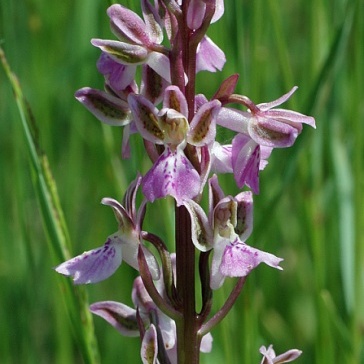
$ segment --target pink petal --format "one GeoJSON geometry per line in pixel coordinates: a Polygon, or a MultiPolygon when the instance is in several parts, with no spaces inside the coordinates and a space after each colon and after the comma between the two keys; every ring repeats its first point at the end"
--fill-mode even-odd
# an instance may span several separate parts
{"type": "Polygon", "coordinates": [[[169,86],[165,89],[163,101],[163,108],[173,109],[182,114],[187,118],[188,118],[188,107],[186,99],[184,95],[181,91],[177,86],[171,85],[173,86],[169,86]]]}
{"type": "Polygon", "coordinates": [[[252,117],[248,127],[249,134],[254,141],[259,144],[269,147],[280,148],[292,146],[301,130],[301,126],[298,128],[281,121],[264,117],[256,116],[257,117],[252,117]]]}
{"type": "Polygon", "coordinates": [[[212,164],[211,168],[213,172],[220,173],[233,173],[231,157],[232,155],[232,145],[221,145],[217,142],[216,141],[213,145],[212,152],[211,150],[212,158],[212,164]]]}
{"type": "Polygon", "coordinates": [[[202,146],[210,144],[215,140],[216,134],[216,117],[220,109],[221,103],[217,100],[213,100],[201,106],[196,113],[193,118],[190,125],[190,129],[188,135],[188,142],[193,145],[201,147],[202,146]]]}
{"type": "Polygon", "coordinates": [[[123,335],[133,337],[139,336],[139,330],[137,321],[136,316],[136,310],[129,307],[121,303],[112,301],[105,301],[101,302],[97,302],[90,305],[90,311],[94,314],[103,318],[123,335]]]}
{"type": "Polygon", "coordinates": [[[122,40],[126,40],[135,44],[142,45],[150,45],[150,39],[147,32],[146,26],[142,19],[135,13],[127,8],[123,6],[118,4],[114,4],[108,8],[107,13],[110,19],[111,28],[115,35],[122,40]]]}
{"type": "Polygon", "coordinates": [[[224,53],[209,37],[205,36],[201,41],[198,46],[197,50],[196,67],[196,72],[205,70],[211,72],[216,72],[217,70],[221,71],[226,61],[226,58],[224,53]]]}
{"type": "Polygon", "coordinates": [[[165,151],[158,159],[154,165],[143,178],[143,192],[147,199],[152,202],[156,199],[168,196],[169,195],[175,198],[178,205],[182,204],[183,200],[194,198],[199,193],[201,183],[199,175],[185,155],[178,147],[174,152],[167,147],[166,147],[165,151]]]}
{"type": "Polygon", "coordinates": [[[143,338],[141,348],[141,355],[142,363],[145,364],[155,364],[157,359],[158,351],[157,333],[154,324],[151,324],[150,327],[146,331],[143,338]]]}
{"type": "Polygon", "coordinates": [[[85,87],[77,91],[75,94],[76,99],[80,102],[95,116],[101,121],[109,125],[118,126],[123,126],[128,124],[131,120],[131,113],[128,104],[124,101],[114,96],[103,91],[97,90],[87,87],[85,87]]]}
{"type": "Polygon", "coordinates": [[[242,277],[247,275],[262,262],[272,267],[282,270],[279,264],[283,259],[277,257],[273,255],[251,247],[242,242],[235,240],[234,242],[226,246],[223,255],[220,268],[221,273],[226,276],[233,277],[242,277]]]}
{"type": "Polygon", "coordinates": [[[116,236],[114,235],[110,237],[102,247],[88,251],[61,264],[55,268],[57,272],[67,276],[73,276],[75,284],[95,283],[104,280],[112,275],[120,265],[122,261],[122,257],[121,240],[116,236]]]}
{"type": "Polygon", "coordinates": [[[289,99],[292,95],[298,88],[297,86],[294,86],[290,91],[279,98],[271,102],[258,104],[257,106],[261,111],[265,111],[273,108],[280,105],[289,99]]]}
{"type": "Polygon", "coordinates": [[[248,136],[244,134],[239,134],[233,139],[232,150],[232,165],[234,173],[234,177],[238,187],[242,188],[245,184],[249,186],[255,194],[259,194],[259,176],[260,154],[260,146],[253,140],[248,136]]]}

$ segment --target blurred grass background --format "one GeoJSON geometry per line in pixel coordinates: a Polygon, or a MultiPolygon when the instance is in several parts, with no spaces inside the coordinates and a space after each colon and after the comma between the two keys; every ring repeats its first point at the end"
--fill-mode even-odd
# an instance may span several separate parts
{"type": "MultiPolygon", "coordinates": [[[[261,175],[261,194],[255,198],[255,230],[248,243],[285,258],[283,273],[261,265],[251,276],[235,308],[220,326],[213,331],[214,341],[212,354],[202,356],[201,363],[259,363],[259,346],[272,344],[278,353],[295,347],[305,351],[297,363],[364,363],[363,343],[364,327],[364,161],[363,135],[364,117],[364,1],[323,0],[309,1],[267,0],[243,1],[225,1],[225,16],[210,28],[209,36],[225,51],[228,60],[222,74],[199,73],[199,91],[211,96],[224,78],[237,71],[240,75],[237,93],[245,94],[258,103],[275,99],[297,84],[299,89],[286,107],[315,116],[317,130],[306,127],[293,148],[274,151],[265,170],[261,175]]],[[[72,245],[71,255],[99,246],[117,227],[111,210],[100,205],[101,198],[107,196],[120,198],[138,169],[145,171],[141,150],[135,151],[131,161],[120,161],[121,129],[103,126],[73,98],[74,91],[84,86],[102,88],[102,78],[95,65],[100,52],[90,45],[90,37],[111,38],[106,12],[107,0],[79,0],[72,2],[52,2],[41,0],[0,0],[0,41],[13,71],[17,74],[36,120],[41,148],[47,155],[56,182],[72,245]]],[[[63,300],[58,277],[51,268],[59,263],[47,240],[33,184],[35,177],[31,170],[29,154],[9,81],[1,69],[0,79],[0,363],[79,363],[83,361],[63,300]]],[[[102,363],[139,363],[139,340],[122,337],[102,319],[94,318],[95,330],[102,363]]],[[[86,287],[90,301],[115,300],[131,304],[130,292],[135,272],[123,264],[116,274],[106,282],[86,287]]],[[[163,237],[170,237],[172,216],[148,222],[149,227],[163,237]]],[[[216,293],[216,307],[221,305],[230,288],[229,284],[216,293]]],[[[228,176],[223,179],[232,194],[236,192],[228,176]]],[[[122,2],[139,11],[139,1],[122,2]]]]}

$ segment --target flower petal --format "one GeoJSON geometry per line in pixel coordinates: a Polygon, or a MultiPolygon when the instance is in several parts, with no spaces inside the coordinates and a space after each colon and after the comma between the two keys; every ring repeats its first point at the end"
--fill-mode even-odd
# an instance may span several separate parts
{"type": "Polygon", "coordinates": [[[213,337],[212,337],[211,333],[205,334],[202,338],[201,342],[200,351],[204,353],[208,353],[211,352],[212,348],[213,337]]]}
{"type": "Polygon", "coordinates": [[[213,238],[213,234],[206,215],[201,206],[192,200],[188,200],[184,202],[184,204],[188,211],[190,215],[191,220],[192,240],[196,248],[201,251],[207,251],[212,248],[213,238]]]}
{"type": "Polygon", "coordinates": [[[246,276],[257,266],[262,262],[272,267],[282,270],[279,264],[283,259],[277,257],[273,255],[251,247],[236,239],[234,242],[226,246],[223,255],[220,268],[221,273],[225,276],[234,277],[241,277],[246,276]]]}
{"type": "MultiPolygon", "coordinates": [[[[128,242],[123,244],[123,260],[132,267],[138,271],[139,271],[138,257],[138,253],[139,243],[132,242],[128,242]]],[[[148,248],[143,245],[141,245],[149,270],[154,280],[159,279],[160,275],[159,267],[157,261],[155,257],[148,249],[148,248]]]]}
{"type": "Polygon", "coordinates": [[[134,121],[138,130],[143,138],[157,144],[163,144],[165,136],[163,131],[160,127],[157,115],[158,115],[158,109],[147,99],[143,95],[130,94],[128,97],[128,102],[134,117],[134,121]]]}
{"type": "Polygon", "coordinates": [[[102,247],[88,251],[61,264],[55,268],[57,272],[67,276],[73,276],[74,284],[96,283],[110,277],[120,265],[122,261],[122,255],[121,242],[118,236],[113,235],[108,238],[106,242],[102,247]]]}
{"type": "Polygon", "coordinates": [[[188,27],[192,30],[200,28],[205,15],[206,5],[204,1],[202,0],[190,0],[187,12],[187,23],[188,27]]]}
{"type": "Polygon", "coordinates": [[[216,120],[217,124],[236,132],[241,133],[248,133],[248,129],[249,119],[251,118],[251,114],[249,113],[226,107],[222,107],[220,110],[216,120]]]}
{"type": "Polygon", "coordinates": [[[216,132],[216,124],[215,120],[221,104],[218,100],[214,100],[201,106],[196,113],[193,118],[190,125],[190,129],[188,135],[188,142],[193,145],[200,147],[211,143],[215,140],[216,132]]]}
{"type": "Polygon", "coordinates": [[[196,72],[205,70],[211,72],[216,72],[217,70],[221,71],[226,61],[226,58],[224,53],[208,36],[204,36],[197,48],[196,65],[196,72]]]}
{"type": "Polygon", "coordinates": [[[253,140],[257,143],[268,147],[272,147],[279,148],[288,147],[293,145],[296,139],[302,128],[300,124],[296,128],[284,122],[275,119],[271,119],[264,117],[256,116],[251,118],[248,128],[249,134],[253,140]]]}
{"type": "Polygon", "coordinates": [[[170,65],[169,58],[165,55],[161,53],[155,52],[151,52],[148,58],[147,63],[152,69],[169,83],[171,83],[170,65]]]}
{"type": "Polygon", "coordinates": [[[138,323],[136,317],[136,310],[131,308],[128,306],[118,302],[110,301],[103,301],[101,302],[97,302],[90,305],[90,311],[94,314],[99,316],[106,320],[109,323],[123,335],[132,337],[139,336],[139,332],[138,323]]]}
{"type": "Polygon", "coordinates": [[[75,94],[76,99],[80,102],[94,115],[101,121],[109,125],[118,126],[123,126],[128,124],[131,120],[131,113],[128,104],[124,101],[114,96],[103,91],[96,90],[88,87],[86,87],[77,91],[75,94]]]}
{"type": "Polygon", "coordinates": [[[158,104],[162,100],[164,92],[167,86],[167,81],[157,73],[149,66],[146,64],[144,64],[142,70],[142,74],[141,89],[140,93],[144,96],[154,104],[158,104]]]}
{"type": "Polygon", "coordinates": [[[149,328],[146,331],[143,338],[141,348],[141,355],[142,363],[145,364],[155,364],[157,359],[158,351],[157,333],[154,324],[151,324],[149,328]]]}
{"type": "Polygon", "coordinates": [[[180,148],[178,148],[174,151],[166,147],[165,151],[158,159],[154,165],[143,178],[142,187],[144,195],[149,201],[153,202],[155,199],[165,197],[169,195],[175,198],[177,202],[177,205],[181,205],[184,199],[192,199],[199,193],[201,183],[199,174],[192,165],[180,148]]]}
{"type": "Polygon", "coordinates": [[[251,234],[253,229],[253,194],[249,191],[245,191],[238,194],[235,198],[237,202],[237,209],[236,216],[237,222],[235,227],[235,231],[239,237],[241,241],[246,241],[251,234]]]}
{"type": "Polygon", "coordinates": [[[163,108],[173,109],[182,114],[187,118],[188,118],[188,107],[186,99],[184,95],[181,91],[177,86],[172,85],[167,87],[164,94],[163,103],[163,108]]]}
{"type": "Polygon", "coordinates": [[[146,32],[151,42],[159,44],[163,41],[163,31],[160,25],[162,22],[155,7],[154,8],[148,0],[142,0],[141,3],[142,8],[143,16],[146,26],[146,32]]]}
{"type": "Polygon", "coordinates": [[[91,41],[92,45],[96,46],[109,55],[113,60],[122,64],[131,65],[135,65],[144,63],[147,59],[149,54],[148,50],[144,47],[139,45],[135,45],[113,40],[92,39],[91,41]]]}
{"type": "Polygon", "coordinates": [[[263,103],[256,105],[261,111],[266,111],[280,105],[289,99],[292,95],[298,88],[297,86],[294,86],[290,91],[279,98],[271,102],[265,103],[263,103]]]}
{"type": "Polygon", "coordinates": [[[135,44],[142,45],[150,45],[150,39],[147,31],[146,26],[142,19],[134,12],[123,6],[118,4],[114,4],[108,8],[107,13],[110,18],[111,29],[116,36],[122,40],[130,42],[135,44]]]}
{"type": "Polygon", "coordinates": [[[234,137],[232,147],[232,165],[234,173],[234,177],[238,187],[242,188],[245,184],[249,186],[255,194],[259,194],[259,177],[260,155],[260,146],[253,140],[248,136],[244,134],[239,134],[234,137]]]}
{"type": "Polygon", "coordinates": [[[211,168],[213,172],[220,173],[232,173],[233,171],[231,158],[232,156],[232,145],[221,145],[217,142],[214,142],[211,153],[212,155],[212,164],[211,168]]]}

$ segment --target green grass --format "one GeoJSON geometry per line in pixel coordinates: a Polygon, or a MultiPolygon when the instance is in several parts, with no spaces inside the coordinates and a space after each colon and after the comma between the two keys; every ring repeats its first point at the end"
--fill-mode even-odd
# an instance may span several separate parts
{"type": "MultiPolygon", "coordinates": [[[[255,229],[249,243],[285,258],[284,271],[280,272],[262,266],[254,271],[234,309],[214,332],[213,353],[202,356],[202,363],[259,363],[258,347],[272,343],[278,353],[296,346],[305,352],[297,363],[342,363],[355,364],[364,362],[363,343],[364,311],[364,159],[363,137],[364,57],[364,6],[362,1],[278,1],[270,0],[240,1],[225,0],[226,15],[210,28],[210,36],[226,53],[228,61],[222,73],[198,75],[198,90],[211,96],[223,79],[234,73],[241,73],[237,92],[247,95],[257,102],[271,101],[298,84],[299,89],[287,106],[316,117],[317,129],[306,128],[293,148],[274,151],[268,166],[261,176],[261,194],[255,198],[255,229]]],[[[59,277],[52,269],[67,251],[61,246],[68,243],[71,256],[102,244],[105,238],[117,228],[112,212],[98,203],[105,196],[120,198],[138,168],[144,168],[148,160],[140,161],[140,147],[131,161],[120,161],[121,128],[104,127],[73,98],[74,91],[84,86],[102,87],[102,78],[94,67],[100,52],[89,44],[92,37],[111,38],[105,11],[110,1],[84,0],[61,2],[2,0],[0,4],[0,41],[12,70],[17,75],[33,113],[37,128],[38,151],[46,153],[57,188],[68,233],[59,219],[54,219],[53,210],[47,212],[40,196],[53,201],[48,189],[54,187],[47,177],[44,164],[36,171],[10,83],[4,71],[0,69],[0,296],[0,363],[60,363],[96,362],[92,353],[87,354],[93,337],[82,338],[83,322],[77,315],[87,295],[90,302],[108,299],[131,303],[130,293],[134,272],[125,264],[111,279],[75,292],[66,278],[59,277]]],[[[102,320],[96,317],[94,322],[101,363],[139,363],[139,340],[122,337],[102,320]]],[[[166,216],[158,230],[163,237],[170,237],[171,216],[166,216]]],[[[221,305],[229,290],[230,283],[215,295],[215,307],[221,305]]],[[[147,224],[155,231],[158,220],[147,224]]],[[[129,2],[137,10],[137,1],[129,2]]],[[[231,179],[224,178],[227,187],[231,179]]]]}

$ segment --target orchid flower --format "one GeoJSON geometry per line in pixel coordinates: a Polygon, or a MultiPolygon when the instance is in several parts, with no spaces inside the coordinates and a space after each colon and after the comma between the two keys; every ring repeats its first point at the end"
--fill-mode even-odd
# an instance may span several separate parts
{"type": "Polygon", "coordinates": [[[251,192],[241,192],[236,197],[229,196],[225,197],[218,183],[216,175],[209,180],[210,191],[209,196],[210,198],[209,217],[207,217],[200,206],[193,201],[186,201],[185,205],[190,214],[192,222],[192,238],[196,248],[202,251],[214,250],[211,266],[211,280],[210,285],[212,289],[220,288],[226,277],[242,277],[246,276],[257,266],[262,263],[278,269],[282,269],[279,265],[282,259],[270,254],[249,246],[245,242],[251,233],[253,220],[252,211],[253,204],[251,192]]]}
{"type": "Polygon", "coordinates": [[[197,147],[201,147],[212,142],[216,134],[214,119],[220,105],[219,101],[215,100],[203,105],[194,116],[190,125],[188,121],[187,101],[177,86],[168,86],[165,91],[162,111],[160,111],[147,99],[141,95],[130,95],[128,100],[137,129],[144,139],[158,145],[164,145],[165,149],[155,162],[153,166],[144,177],[142,182],[144,194],[148,200],[152,202],[156,199],[169,195],[175,198],[178,205],[182,204],[183,200],[195,198],[201,190],[201,178],[198,172],[186,156],[184,152],[187,143],[197,147]]]}
{"type": "Polygon", "coordinates": [[[293,144],[302,129],[302,122],[315,128],[315,119],[294,111],[281,109],[273,109],[289,99],[298,87],[295,87],[289,92],[273,102],[255,105],[250,99],[244,96],[237,96],[236,99],[249,108],[249,112],[244,112],[234,109],[225,107],[221,107],[216,123],[239,133],[234,139],[231,152],[231,157],[232,167],[235,179],[239,188],[242,188],[245,184],[251,188],[254,193],[259,194],[259,171],[263,169],[267,163],[266,159],[268,158],[274,148],[290,147],[293,144]]]}
{"type": "Polygon", "coordinates": [[[170,83],[170,64],[164,48],[161,44],[163,37],[163,32],[160,25],[161,21],[155,8],[146,0],[142,0],[142,6],[144,21],[135,13],[121,5],[115,4],[109,7],[107,13],[110,18],[111,30],[121,41],[96,39],[92,39],[91,43],[106,53],[114,60],[119,63],[126,65],[130,65],[147,64],[170,83]]]}
{"type": "MultiPolygon", "coordinates": [[[[126,192],[124,199],[124,206],[114,199],[108,198],[102,199],[102,203],[113,208],[115,216],[119,224],[119,228],[117,232],[109,236],[103,246],[86,252],[67,261],[54,268],[57,272],[67,276],[72,276],[75,284],[95,283],[104,280],[112,275],[120,265],[123,260],[135,269],[139,270],[137,256],[138,248],[141,243],[140,238],[140,225],[145,209],[145,203],[143,203],[138,211],[136,211],[135,204],[136,194],[141,182],[141,178],[139,175],[130,185],[126,192]]],[[[145,256],[152,275],[155,280],[159,277],[159,269],[158,264],[151,252],[147,248],[142,245],[145,256]]]]}
{"type": "Polygon", "coordinates": [[[267,348],[263,346],[259,349],[259,350],[263,357],[261,364],[280,364],[294,361],[294,360],[302,354],[302,351],[295,349],[288,350],[288,351],[284,353],[277,356],[276,355],[272,345],[271,345],[267,348]]]}
{"type": "Polygon", "coordinates": [[[250,99],[245,96],[237,96],[237,99],[235,100],[248,107],[249,112],[244,112],[230,108],[221,108],[217,121],[218,124],[237,132],[247,134],[258,144],[273,148],[279,148],[288,147],[292,145],[301,131],[303,122],[315,128],[315,122],[314,118],[291,110],[279,109],[272,109],[288,100],[298,87],[293,87],[289,92],[272,102],[255,105],[250,99]]]}

